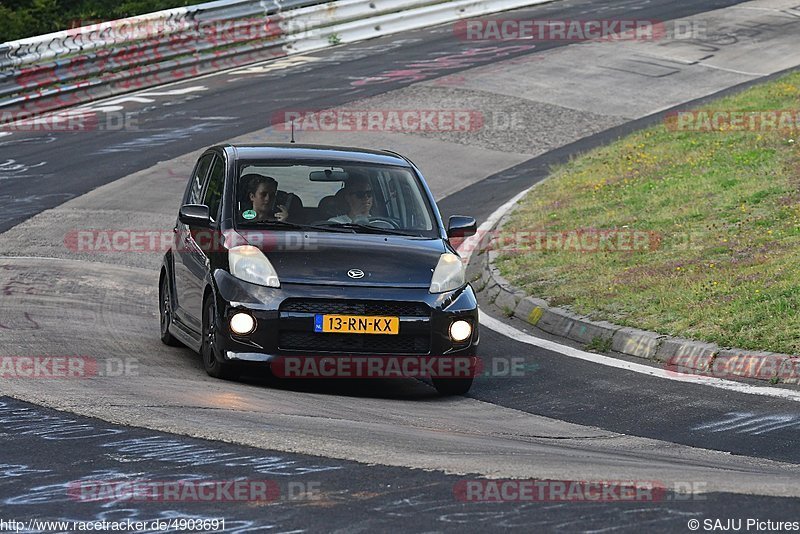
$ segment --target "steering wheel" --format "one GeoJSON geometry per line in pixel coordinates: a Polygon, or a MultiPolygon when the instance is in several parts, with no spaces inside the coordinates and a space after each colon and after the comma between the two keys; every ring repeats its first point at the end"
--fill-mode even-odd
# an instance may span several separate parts
{"type": "Polygon", "coordinates": [[[400,229],[400,224],[391,218],[375,216],[370,216],[369,221],[369,226],[374,226],[379,228],[394,229],[400,229]]]}

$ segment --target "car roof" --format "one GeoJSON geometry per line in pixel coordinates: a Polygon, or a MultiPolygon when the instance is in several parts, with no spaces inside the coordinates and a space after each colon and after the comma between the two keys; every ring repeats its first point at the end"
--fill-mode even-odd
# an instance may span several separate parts
{"type": "Polygon", "coordinates": [[[360,148],[320,145],[288,144],[260,144],[236,145],[231,144],[219,146],[236,159],[245,160],[263,159],[286,160],[330,160],[357,163],[391,165],[409,167],[411,163],[399,155],[389,151],[364,149],[360,148]]]}

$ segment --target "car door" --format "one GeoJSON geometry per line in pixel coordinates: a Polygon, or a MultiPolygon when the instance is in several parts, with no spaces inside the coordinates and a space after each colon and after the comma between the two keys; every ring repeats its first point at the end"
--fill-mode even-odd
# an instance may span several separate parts
{"type": "MultiPolygon", "coordinates": [[[[195,267],[197,245],[192,233],[192,229],[177,219],[174,230],[175,241],[173,266],[174,264],[174,273],[176,308],[175,315],[180,322],[199,333],[201,326],[201,316],[196,309],[197,293],[199,284],[196,278],[199,273],[195,267]]],[[[182,204],[201,204],[208,174],[215,157],[215,153],[209,153],[202,156],[198,161],[193,171],[191,179],[186,191],[182,204]]],[[[195,236],[198,229],[194,228],[195,236]]],[[[202,292],[198,298],[202,299],[202,292]]]]}
{"type": "Polygon", "coordinates": [[[190,228],[187,246],[183,256],[185,268],[189,276],[187,287],[186,311],[191,316],[192,328],[196,324],[200,329],[202,325],[203,298],[210,269],[210,255],[219,240],[217,235],[218,231],[219,210],[225,175],[224,159],[219,155],[214,155],[203,191],[202,200],[198,203],[208,206],[212,221],[211,228],[190,228]]]}

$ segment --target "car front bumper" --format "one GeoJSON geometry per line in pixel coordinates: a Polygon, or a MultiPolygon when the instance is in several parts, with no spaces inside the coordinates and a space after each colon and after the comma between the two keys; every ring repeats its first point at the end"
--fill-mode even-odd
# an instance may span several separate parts
{"type": "Polygon", "coordinates": [[[229,361],[268,362],[282,356],[410,355],[436,357],[476,357],[479,338],[477,302],[472,288],[468,285],[461,289],[440,294],[430,294],[427,289],[298,284],[284,284],[279,288],[269,288],[241,281],[223,270],[218,270],[213,274],[216,287],[219,333],[217,342],[225,359],[229,361]],[[318,313],[399,316],[399,335],[315,333],[314,316],[318,313]],[[230,329],[230,318],[237,312],[249,313],[256,321],[255,331],[247,335],[236,335],[230,329]],[[456,320],[465,320],[471,323],[472,334],[465,342],[455,343],[449,336],[450,325],[456,320]]]}

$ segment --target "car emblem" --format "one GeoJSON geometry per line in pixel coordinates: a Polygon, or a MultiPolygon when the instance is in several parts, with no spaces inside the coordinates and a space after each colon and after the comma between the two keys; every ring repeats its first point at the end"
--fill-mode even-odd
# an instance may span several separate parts
{"type": "Polygon", "coordinates": [[[347,272],[347,274],[350,278],[357,279],[363,278],[365,273],[362,270],[358,269],[352,269],[347,272]]]}

